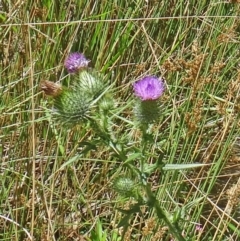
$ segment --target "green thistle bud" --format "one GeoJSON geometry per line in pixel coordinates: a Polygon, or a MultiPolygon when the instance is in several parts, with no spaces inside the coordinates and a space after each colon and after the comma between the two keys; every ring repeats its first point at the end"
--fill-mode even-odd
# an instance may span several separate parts
{"type": "Polygon", "coordinates": [[[93,99],[99,96],[103,91],[105,86],[103,82],[101,74],[96,71],[92,69],[87,69],[89,70],[84,70],[78,73],[74,84],[75,88],[82,92],[89,95],[89,97],[93,99]]]}
{"type": "Polygon", "coordinates": [[[114,103],[112,98],[108,97],[104,98],[103,98],[99,104],[100,109],[105,113],[105,112],[109,112],[108,111],[113,109],[114,107],[114,103]]]}
{"type": "Polygon", "coordinates": [[[88,95],[78,89],[74,88],[68,88],[64,87],[59,84],[49,81],[42,81],[40,85],[40,88],[44,91],[46,95],[52,96],[54,99],[53,116],[58,120],[64,124],[73,125],[78,123],[82,120],[87,118],[90,106],[91,106],[91,100],[90,100],[88,95]]]}
{"type": "Polygon", "coordinates": [[[113,185],[114,190],[120,194],[123,195],[130,197],[131,196],[136,196],[134,195],[135,191],[135,186],[136,186],[133,180],[128,177],[123,177],[123,176],[115,179],[113,185]]]}
{"type": "Polygon", "coordinates": [[[91,106],[90,101],[84,94],[74,89],[64,89],[61,94],[57,96],[54,100],[54,116],[62,122],[61,123],[74,125],[87,118],[90,106],[91,106]]]}

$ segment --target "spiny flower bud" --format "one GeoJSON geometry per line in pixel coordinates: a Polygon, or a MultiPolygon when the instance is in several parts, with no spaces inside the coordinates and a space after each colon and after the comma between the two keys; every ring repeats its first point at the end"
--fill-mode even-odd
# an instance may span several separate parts
{"type": "Polygon", "coordinates": [[[113,109],[114,107],[114,103],[112,98],[108,97],[105,97],[107,98],[103,98],[100,102],[99,105],[100,109],[104,112],[108,112],[108,111],[113,109]]]}
{"type": "Polygon", "coordinates": [[[122,195],[129,196],[134,196],[135,186],[135,184],[133,180],[128,177],[124,177],[122,176],[120,177],[119,177],[114,180],[113,187],[115,191],[122,195]]]}
{"type": "Polygon", "coordinates": [[[141,123],[151,123],[157,120],[159,117],[161,113],[160,105],[159,103],[159,99],[162,95],[164,91],[164,84],[162,80],[154,76],[147,76],[142,79],[134,83],[133,87],[134,89],[134,93],[139,99],[135,107],[135,113],[137,120],[141,123]]]}
{"type": "Polygon", "coordinates": [[[54,116],[64,124],[74,125],[77,124],[84,119],[86,119],[88,115],[89,109],[91,105],[89,98],[81,92],[74,89],[64,89],[64,91],[54,99],[54,116]]]}
{"type": "Polygon", "coordinates": [[[73,74],[79,71],[88,67],[88,64],[90,61],[86,59],[86,58],[82,53],[76,52],[70,54],[65,61],[64,65],[68,72],[72,74],[73,74]]]}
{"type": "Polygon", "coordinates": [[[81,71],[77,76],[76,74],[76,79],[74,85],[78,89],[83,92],[87,94],[92,98],[96,98],[97,96],[103,92],[105,86],[103,82],[102,77],[98,72],[92,69],[88,69],[87,71],[85,70],[81,71]]]}

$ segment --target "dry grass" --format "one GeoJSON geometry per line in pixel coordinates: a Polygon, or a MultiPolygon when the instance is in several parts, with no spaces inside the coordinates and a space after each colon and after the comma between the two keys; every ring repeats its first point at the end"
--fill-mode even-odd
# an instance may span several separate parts
{"type": "MultiPolygon", "coordinates": [[[[147,163],[155,163],[160,153],[164,153],[165,163],[205,163],[209,165],[196,171],[173,171],[161,173],[158,171],[151,174],[148,180],[164,208],[169,212],[192,203],[187,209],[180,224],[184,234],[193,240],[238,240],[240,236],[239,231],[239,156],[239,89],[240,83],[239,60],[240,6],[236,4],[202,1],[123,1],[119,2],[97,1],[27,1],[0,1],[1,28],[0,109],[0,155],[1,161],[0,240],[121,240],[122,230],[115,228],[123,216],[115,207],[127,207],[128,201],[117,196],[111,188],[112,181],[121,173],[128,173],[122,162],[109,147],[100,144],[99,139],[87,123],[72,129],[66,129],[53,121],[48,110],[51,106],[51,101],[40,91],[39,84],[45,80],[67,84],[62,63],[70,51],[82,51],[92,60],[91,64],[101,71],[107,78],[116,81],[114,97],[116,101],[116,113],[122,118],[116,118],[113,128],[116,138],[126,149],[127,156],[131,155],[133,150],[139,150],[141,143],[140,133],[130,123],[132,116],[132,82],[147,74],[162,75],[165,79],[167,88],[163,101],[163,112],[158,124],[154,126],[153,137],[154,143],[148,150],[147,163]],[[200,232],[196,230],[196,223],[201,223],[203,228],[200,232]],[[198,203],[193,204],[200,197],[204,198],[198,203]],[[106,234],[107,238],[101,237],[99,233],[106,234]]],[[[164,224],[157,220],[153,211],[143,207],[143,216],[135,214],[123,240],[167,240],[171,238],[164,224]]]]}

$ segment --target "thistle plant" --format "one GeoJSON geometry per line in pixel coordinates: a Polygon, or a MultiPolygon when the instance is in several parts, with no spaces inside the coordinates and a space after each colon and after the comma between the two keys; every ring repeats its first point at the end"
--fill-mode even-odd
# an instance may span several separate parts
{"type": "MultiPolygon", "coordinates": [[[[178,224],[181,219],[182,210],[177,210],[177,215],[173,215],[165,210],[160,204],[148,181],[148,175],[156,171],[163,172],[171,169],[168,164],[164,163],[160,155],[154,164],[148,164],[146,158],[150,149],[154,143],[153,138],[146,138],[148,127],[158,121],[162,113],[161,97],[165,89],[165,85],[162,78],[150,75],[143,78],[135,82],[133,86],[135,106],[133,109],[135,116],[134,128],[139,128],[142,134],[140,142],[140,146],[128,145],[129,141],[126,135],[120,136],[116,136],[113,129],[114,124],[113,121],[114,109],[113,98],[110,93],[105,93],[109,86],[108,82],[105,83],[100,73],[94,69],[88,67],[89,59],[88,61],[82,53],[72,53],[65,61],[64,65],[70,75],[70,86],[68,87],[48,81],[44,81],[41,85],[42,90],[48,95],[53,96],[53,106],[52,113],[55,118],[62,123],[66,124],[70,127],[80,123],[83,120],[89,122],[91,127],[100,139],[94,141],[100,145],[104,145],[121,161],[123,166],[127,168],[129,175],[124,175],[120,174],[113,182],[113,189],[120,195],[135,199],[135,203],[127,210],[117,209],[124,213],[125,217],[120,221],[119,226],[124,226],[124,232],[126,231],[129,219],[137,213],[141,213],[140,206],[145,205],[151,210],[155,210],[158,219],[163,221],[168,227],[170,234],[178,240],[183,241],[182,231],[178,224]],[[132,159],[131,155],[135,156],[132,159]]],[[[184,166],[178,169],[194,167],[195,166],[184,166]]],[[[120,169],[115,172],[120,173],[120,169]]]]}

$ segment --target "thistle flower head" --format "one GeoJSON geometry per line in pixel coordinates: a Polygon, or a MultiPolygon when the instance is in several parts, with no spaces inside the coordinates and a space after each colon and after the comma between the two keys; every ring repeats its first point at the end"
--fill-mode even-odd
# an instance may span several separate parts
{"type": "Polygon", "coordinates": [[[77,72],[82,69],[86,68],[88,65],[88,64],[90,61],[86,59],[86,58],[83,54],[78,52],[74,52],[69,55],[65,61],[64,65],[68,72],[72,74],[76,73],[77,72]]]}
{"type": "Polygon", "coordinates": [[[163,94],[164,90],[164,84],[162,80],[154,76],[147,76],[134,83],[133,87],[134,89],[134,94],[138,97],[143,101],[152,100],[156,100],[163,94]]]}
{"type": "Polygon", "coordinates": [[[136,101],[135,111],[135,115],[139,123],[153,123],[153,122],[157,121],[161,114],[161,111],[160,104],[158,100],[160,98],[164,91],[164,84],[162,80],[154,76],[147,76],[134,83],[133,87],[135,96],[139,97],[140,101],[136,101]]]}

